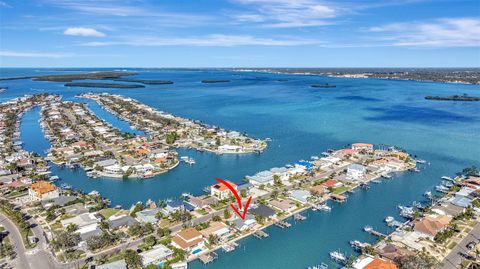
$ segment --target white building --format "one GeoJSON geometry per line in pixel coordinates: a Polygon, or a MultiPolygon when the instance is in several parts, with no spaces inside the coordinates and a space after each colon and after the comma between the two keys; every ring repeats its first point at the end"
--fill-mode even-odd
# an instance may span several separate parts
{"type": "Polygon", "coordinates": [[[173,252],[172,250],[163,245],[160,244],[155,246],[150,250],[146,251],[139,254],[142,258],[143,267],[145,267],[151,264],[157,265],[162,262],[166,260],[172,256],[173,252]]]}
{"type": "Polygon", "coordinates": [[[358,164],[352,164],[348,166],[346,178],[350,180],[358,180],[362,179],[365,174],[366,170],[366,167],[362,165],[358,164]]]}

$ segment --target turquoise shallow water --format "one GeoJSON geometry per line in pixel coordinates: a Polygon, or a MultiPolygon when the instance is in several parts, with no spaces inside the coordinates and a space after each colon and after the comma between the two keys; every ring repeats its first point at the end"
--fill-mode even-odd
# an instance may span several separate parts
{"type": "MultiPolygon", "coordinates": [[[[129,205],[140,200],[178,197],[182,192],[201,193],[202,188],[213,183],[216,176],[239,182],[245,176],[259,171],[310,157],[330,148],[339,148],[350,143],[360,141],[372,143],[397,145],[430,162],[421,173],[404,173],[367,191],[359,191],[343,205],[334,204],[334,209],[330,214],[309,212],[309,219],[284,230],[273,227],[266,230],[272,236],[260,241],[252,237],[241,241],[241,248],[231,253],[221,255],[217,261],[207,266],[194,261],[190,268],[302,268],[328,260],[328,252],[334,250],[349,251],[348,241],[355,239],[372,242],[376,240],[360,230],[367,223],[384,232],[388,231],[382,221],[386,215],[396,215],[396,206],[421,200],[423,192],[437,185],[442,175],[451,175],[469,165],[480,165],[480,102],[437,102],[424,100],[423,96],[461,94],[480,95],[480,86],[371,79],[352,79],[219,71],[141,70],[139,78],[173,80],[174,85],[150,85],[143,89],[97,89],[65,88],[62,83],[24,81],[0,81],[0,86],[9,86],[8,90],[0,95],[0,102],[20,95],[44,92],[61,94],[68,100],[87,102],[73,96],[84,91],[113,92],[129,96],[162,110],[229,129],[239,130],[260,138],[271,137],[272,141],[264,153],[234,156],[228,155],[220,156],[188,150],[180,150],[180,154],[192,156],[197,164],[193,166],[181,165],[172,171],[149,180],[88,179],[82,170],[52,169],[65,182],[85,191],[97,190],[116,204],[129,205]],[[338,85],[336,89],[316,89],[309,87],[313,83],[329,83],[338,85]],[[201,79],[230,79],[231,83],[213,84],[200,84],[201,79]]],[[[38,126],[38,110],[30,110],[22,120],[22,136],[28,150],[42,151],[48,147],[38,126]]],[[[132,131],[128,125],[90,102],[89,107],[102,118],[123,130],[132,131]]],[[[9,74],[30,74],[28,69],[8,70],[9,74]]]]}

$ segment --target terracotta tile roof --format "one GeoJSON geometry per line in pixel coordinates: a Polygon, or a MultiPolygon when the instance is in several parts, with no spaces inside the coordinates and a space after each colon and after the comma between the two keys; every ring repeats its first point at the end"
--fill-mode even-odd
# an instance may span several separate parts
{"type": "Polygon", "coordinates": [[[31,186],[31,189],[37,193],[37,195],[42,195],[49,192],[56,190],[56,186],[51,183],[44,181],[39,181],[35,183],[34,182],[31,186]]]}
{"type": "Polygon", "coordinates": [[[451,219],[450,217],[446,216],[440,216],[436,217],[428,216],[420,220],[414,222],[414,226],[415,230],[429,235],[434,236],[441,230],[447,226],[451,219]]]}
{"type": "Polygon", "coordinates": [[[375,258],[375,259],[364,267],[364,269],[398,269],[398,266],[393,262],[387,259],[375,258]]]}
{"type": "Polygon", "coordinates": [[[173,237],[172,236],[172,241],[183,249],[186,249],[196,245],[201,242],[203,241],[202,234],[194,228],[188,228],[183,230],[178,233],[173,237]],[[197,237],[200,236],[199,238],[195,239],[193,239],[197,237]]]}
{"type": "MultiPolygon", "coordinates": [[[[225,191],[229,190],[228,187],[223,184],[219,184],[221,183],[217,184],[216,184],[211,187],[214,188],[222,192],[225,191]]],[[[228,181],[227,182],[231,185],[236,189],[237,189],[237,185],[235,183],[228,181]]]]}
{"type": "Polygon", "coordinates": [[[191,240],[196,237],[201,236],[201,233],[197,230],[194,228],[187,228],[177,233],[177,236],[179,236],[185,240],[187,241],[191,240]]]}
{"type": "Polygon", "coordinates": [[[337,183],[337,181],[332,179],[330,179],[328,180],[321,185],[323,185],[327,187],[334,187],[337,183]]]}

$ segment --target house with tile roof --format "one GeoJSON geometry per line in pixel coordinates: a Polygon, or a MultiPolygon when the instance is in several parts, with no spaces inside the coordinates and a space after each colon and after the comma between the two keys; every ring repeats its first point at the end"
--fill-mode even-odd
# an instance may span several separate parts
{"type": "MultiPolygon", "coordinates": [[[[211,196],[217,197],[218,199],[223,200],[228,198],[231,197],[232,194],[230,190],[226,185],[218,183],[219,184],[212,185],[211,188],[211,196]]],[[[235,183],[228,181],[227,182],[236,190],[237,190],[237,186],[235,183]]]]}
{"type": "Polygon", "coordinates": [[[172,246],[176,247],[189,252],[194,251],[200,248],[200,249],[203,248],[204,244],[203,236],[202,235],[199,231],[194,228],[187,228],[182,230],[172,237],[172,241],[171,242],[172,246]]]}
{"type": "Polygon", "coordinates": [[[421,234],[421,235],[433,240],[435,236],[446,228],[452,219],[450,216],[444,215],[429,215],[419,220],[413,221],[414,231],[421,234]]]}
{"type": "Polygon", "coordinates": [[[33,183],[30,187],[28,191],[29,195],[30,198],[35,201],[42,200],[50,200],[59,197],[59,192],[56,186],[53,184],[46,181],[40,181],[33,183]]]}

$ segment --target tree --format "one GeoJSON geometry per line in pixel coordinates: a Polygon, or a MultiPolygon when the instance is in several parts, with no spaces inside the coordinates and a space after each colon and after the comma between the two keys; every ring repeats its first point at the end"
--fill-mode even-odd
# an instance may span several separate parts
{"type": "Polygon", "coordinates": [[[417,255],[410,255],[397,258],[395,260],[400,269],[410,269],[414,268],[421,269],[433,269],[436,267],[437,263],[435,259],[424,252],[421,252],[417,255]]]}
{"type": "Polygon", "coordinates": [[[142,262],[142,258],[136,251],[129,249],[125,251],[124,256],[125,261],[128,269],[137,269],[142,268],[143,263],[142,262]]]}
{"type": "Polygon", "coordinates": [[[216,245],[219,241],[219,237],[215,234],[210,234],[208,238],[208,241],[211,246],[216,245]]]}
{"type": "Polygon", "coordinates": [[[150,247],[154,246],[156,243],[156,238],[152,235],[147,237],[143,240],[146,245],[150,247]]]}
{"type": "Polygon", "coordinates": [[[242,198],[246,198],[247,196],[247,190],[246,189],[242,189],[240,192],[240,194],[242,198]]]}
{"type": "Polygon", "coordinates": [[[225,209],[224,212],[224,219],[230,219],[231,215],[231,212],[227,209],[225,209]]]}
{"type": "Polygon", "coordinates": [[[71,233],[77,230],[78,229],[78,225],[72,223],[70,224],[66,227],[66,232],[71,233]]]}
{"type": "Polygon", "coordinates": [[[53,239],[52,245],[57,249],[66,249],[74,247],[78,245],[78,244],[81,240],[80,235],[77,233],[73,233],[65,231],[61,231],[63,232],[58,233],[54,240],[53,239]]]}

